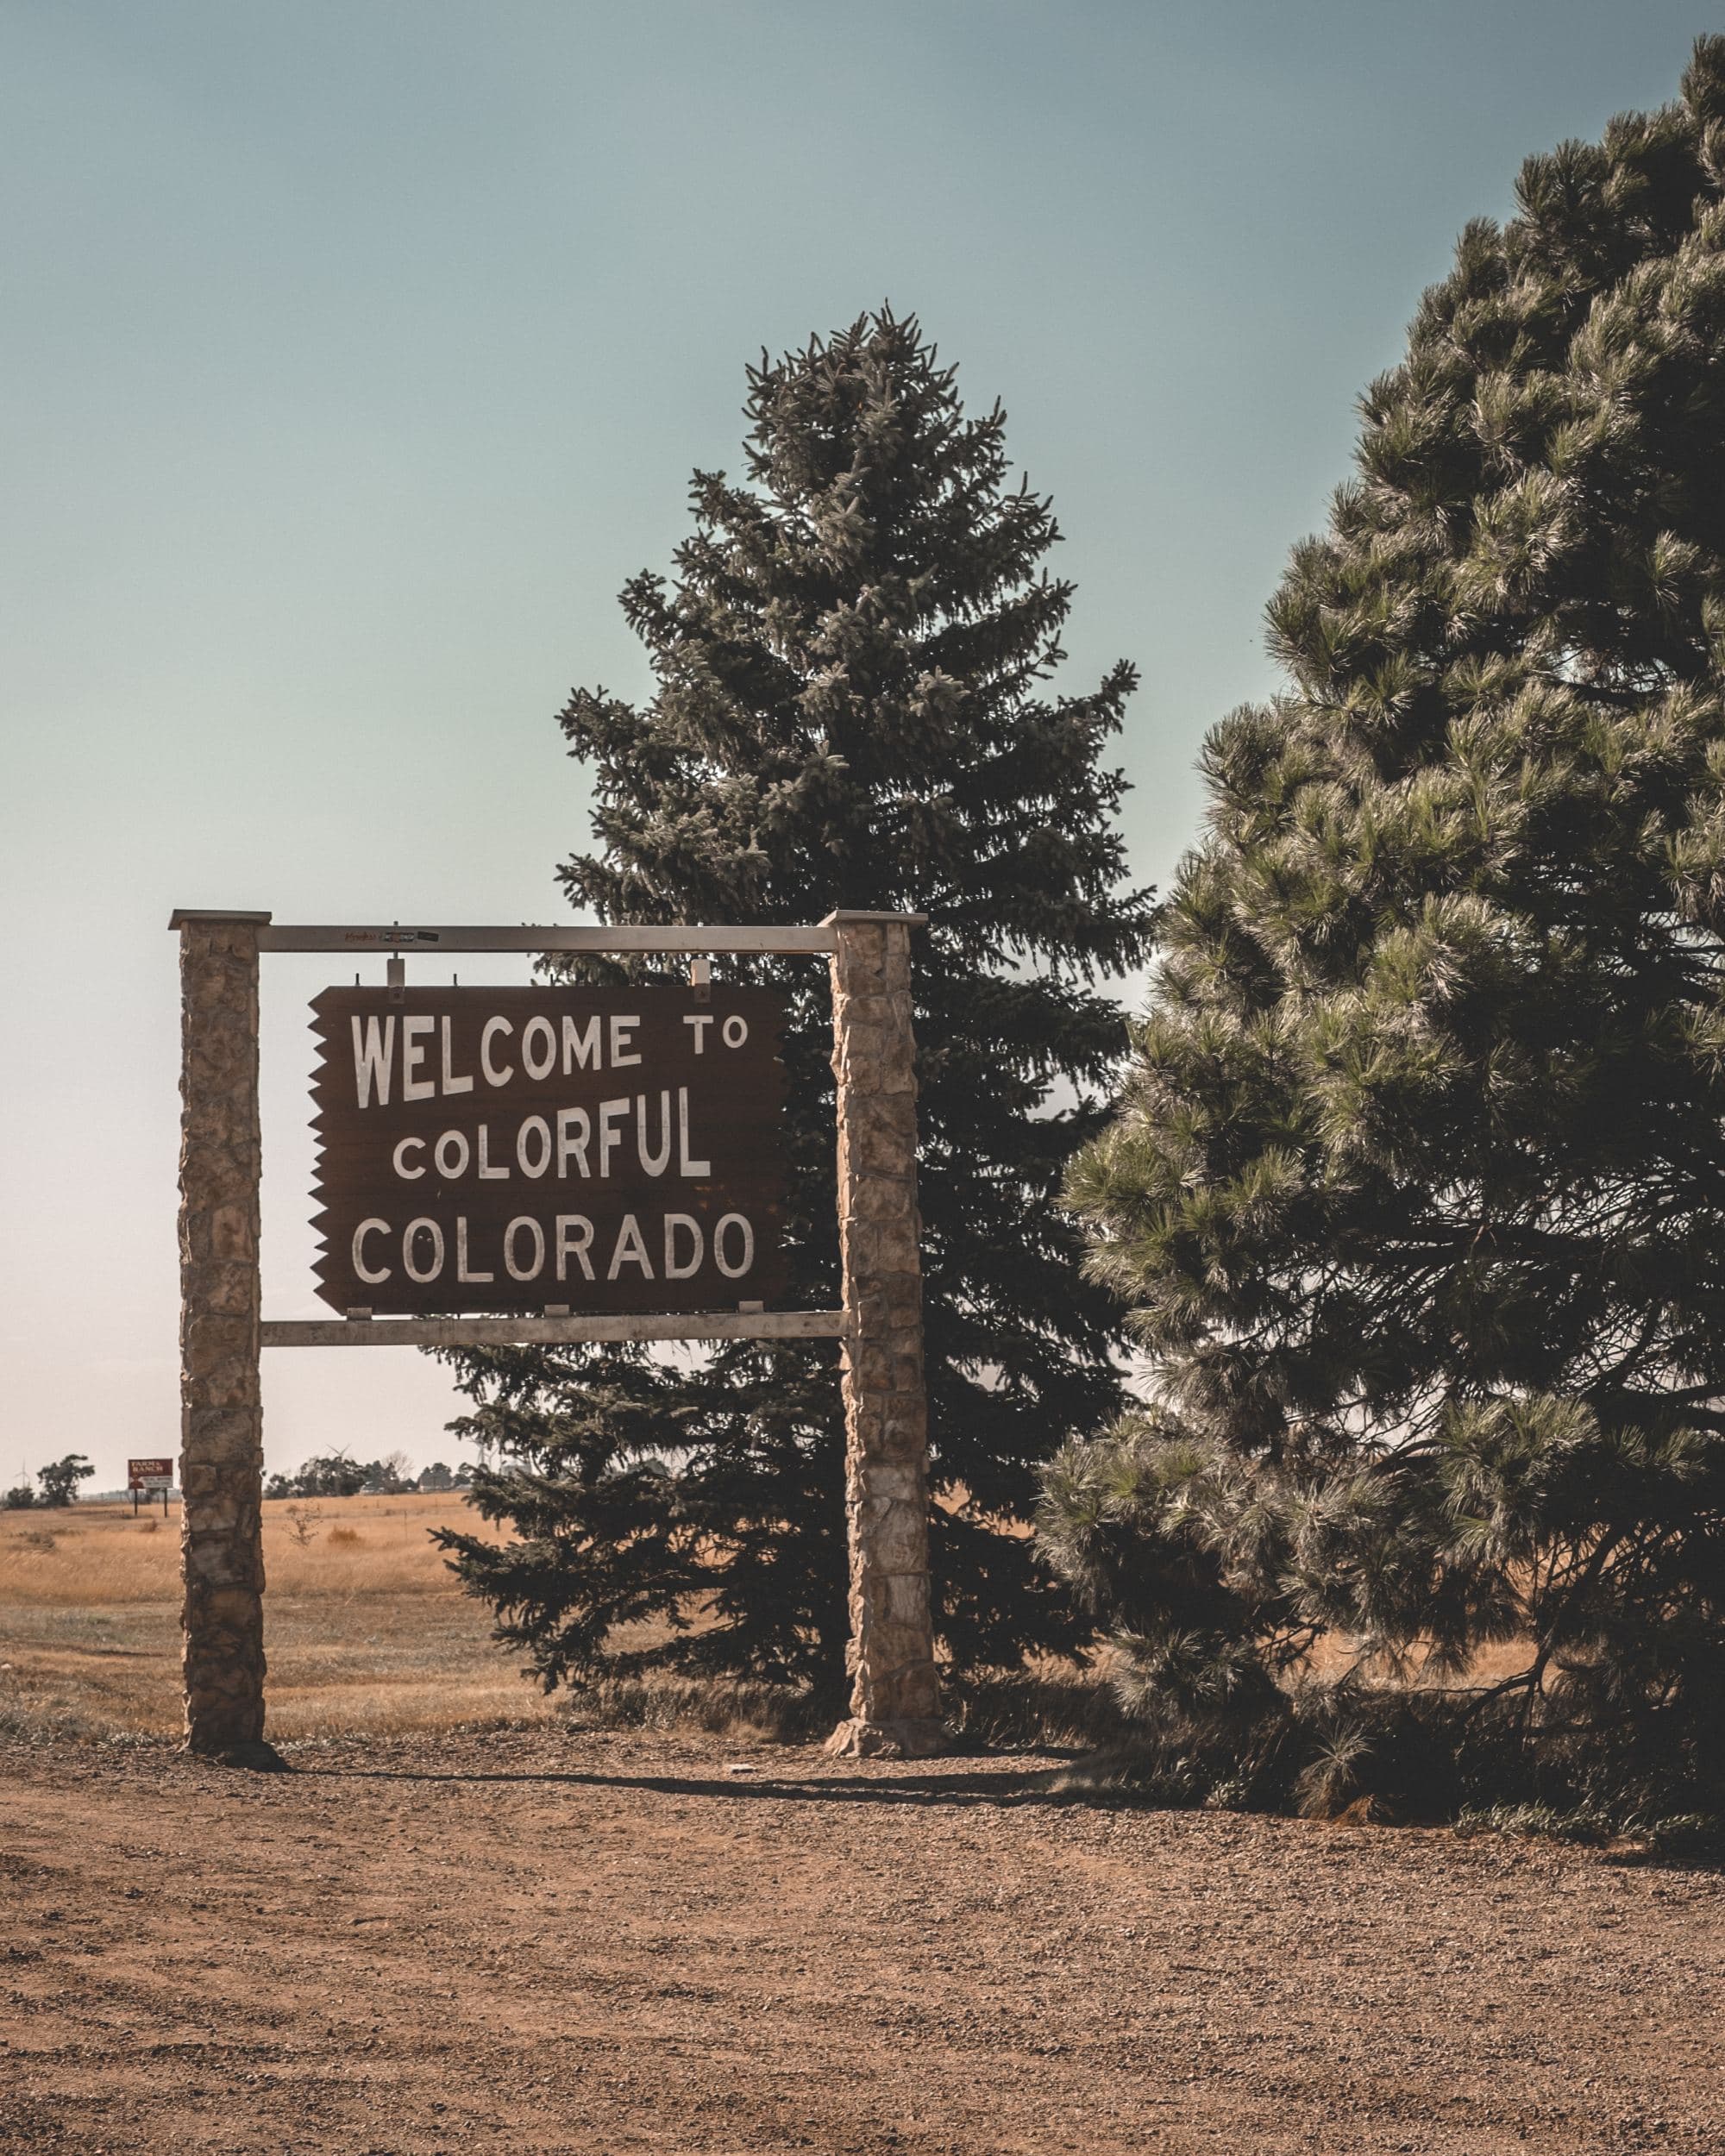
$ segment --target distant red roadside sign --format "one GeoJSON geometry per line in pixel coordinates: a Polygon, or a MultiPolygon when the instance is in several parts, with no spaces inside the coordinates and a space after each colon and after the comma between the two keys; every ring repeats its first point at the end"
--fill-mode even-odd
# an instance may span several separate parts
{"type": "Polygon", "coordinates": [[[154,1494],[168,1492],[172,1489],[173,1463],[172,1457],[129,1458],[128,1466],[128,1489],[154,1494]]]}

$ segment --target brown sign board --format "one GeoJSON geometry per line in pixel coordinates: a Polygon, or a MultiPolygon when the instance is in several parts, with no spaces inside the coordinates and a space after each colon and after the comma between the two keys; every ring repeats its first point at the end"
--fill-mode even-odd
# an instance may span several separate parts
{"type": "Polygon", "coordinates": [[[171,1457],[151,1457],[147,1458],[129,1458],[128,1462],[128,1490],[166,1491],[172,1489],[174,1463],[171,1457]]]}
{"type": "Polygon", "coordinates": [[[568,1309],[572,1314],[712,1312],[783,1297],[782,996],[767,988],[714,984],[706,1002],[684,987],[358,988],[326,990],[311,1005],[321,1059],[314,1075],[318,1294],[338,1310],[416,1315],[568,1309]]]}

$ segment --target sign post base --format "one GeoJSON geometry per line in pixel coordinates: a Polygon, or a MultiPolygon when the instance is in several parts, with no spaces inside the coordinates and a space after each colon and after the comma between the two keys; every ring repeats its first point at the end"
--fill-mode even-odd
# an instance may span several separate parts
{"type": "Polygon", "coordinates": [[[859,1758],[919,1758],[945,1755],[954,1748],[951,1731],[937,1717],[886,1723],[852,1718],[839,1724],[823,1748],[831,1756],[859,1758]]]}
{"type": "Polygon", "coordinates": [[[292,1772],[289,1764],[267,1740],[260,1739],[212,1749],[198,1745],[189,1740],[184,1749],[195,1752],[216,1764],[257,1772],[292,1772]]]}

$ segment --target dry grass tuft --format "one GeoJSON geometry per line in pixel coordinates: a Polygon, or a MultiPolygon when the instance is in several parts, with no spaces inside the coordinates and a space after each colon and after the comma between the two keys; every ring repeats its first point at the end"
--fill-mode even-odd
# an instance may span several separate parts
{"type": "Polygon", "coordinates": [[[1092,1669],[1048,1658],[1033,1669],[981,1671],[948,1681],[944,1691],[948,1722],[978,1747],[1007,1751],[1085,1751],[1120,1745],[1131,1738],[1132,1727],[1106,1677],[1106,1659],[1092,1669]]]}
{"type": "Polygon", "coordinates": [[[604,1680],[572,1695],[566,1711],[574,1727],[592,1728],[641,1728],[661,1732],[696,1729],[739,1740],[775,1743],[805,1743],[827,1734],[844,1711],[840,1702],[799,1687],[716,1677],[690,1678],[656,1673],[637,1678],[604,1680]]]}

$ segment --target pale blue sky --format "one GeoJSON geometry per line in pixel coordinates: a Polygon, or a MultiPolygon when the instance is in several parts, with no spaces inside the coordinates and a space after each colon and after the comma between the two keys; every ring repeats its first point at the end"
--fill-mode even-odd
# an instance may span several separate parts
{"type": "MultiPolygon", "coordinates": [[[[552,865],[584,837],[585,788],[552,720],[571,683],[645,684],[613,595],[683,534],[689,468],[737,466],[743,364],[887,299],[921,314],[976,404],[1007,403],[1013,453],[1056,501],[1080,596],[1068,640],[1076,675],[1130,655],[1145,675],[1124,745],[1134,870],[1163,881],[1195,824],[1194,752],[1209,724],[1270,683],[1260,617],[1284,557],[1347,467],[1358,390],[1398,354],[1402,327],[1468,216],[1505,212],[1521,156],[1673,94],[1691,41],[1725,9],[1659,0],[1156,4],[633,0],[623,4],[9,0],[0,16],[5,637],[1,787],[9,1036],[0,1070],[9,1202],[0,1221],[1,1477],[76,1447],[113,1483],[127,1453],[177,1450],[175,1174],[178,1041],[172,905],[267,906],[280,919],[557,918],[552,865]]],[[[438,1455],[448,1388],[422,1357],[324,1352],[266,1358],[271,1464],[332,1445],[438,1455]]],[[[267,1307],[309,1315],[304,1007],[324,967],[266,962],[267,1307]]]]}

